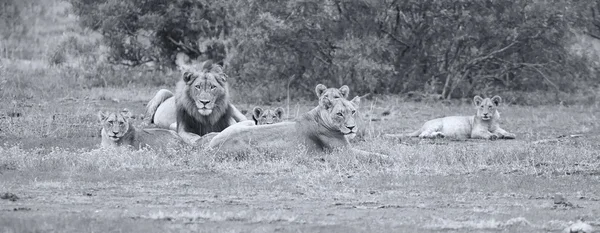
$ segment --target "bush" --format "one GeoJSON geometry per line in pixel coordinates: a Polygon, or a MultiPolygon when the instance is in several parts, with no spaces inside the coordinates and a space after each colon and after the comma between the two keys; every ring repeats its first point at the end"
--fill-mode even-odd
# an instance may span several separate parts
{"type": "Polygon", "coordinates": [[[245,0],[228,0],[216,2],[183,0],[138,0],[126,1],[104,0],[70,0],[83,26],[101,32],[110,51],[109,58],[112,63],[137,66],[149,61],[172,65],[176,52],[184,52],[193,58],[212,59],[224,65],[239,87],[255,87],[256,92],[269,93],[267,99],[274,100],[287,95],[288,89],[293,97],[314,96],[313,89],[317,82],[332,86],[348,85],[357,93],[405,93],[414,91],[440,95],[444,98],[462,97],[510,90],[524,92],[540,91],[571,92],[591,84],[597,85],[596,68],[586,59],[567,50],[574,34],[589,31],[590,25],[596,18],[596,3],[529,0],[467,1],[410,0],[406,1],[323,1],[311,0],[278,2],[245,0]]]}

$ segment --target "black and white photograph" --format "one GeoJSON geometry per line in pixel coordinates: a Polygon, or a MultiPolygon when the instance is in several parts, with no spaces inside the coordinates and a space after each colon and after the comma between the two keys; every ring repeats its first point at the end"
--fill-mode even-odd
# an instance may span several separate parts
{"type": "Polygon", "coordinates": [[[391,232],[517,232],[600,233],[600,0],[212,0],[0,0],[0,233],[169,232],[247,233],[276,232],[310,233],[391,232]]]}

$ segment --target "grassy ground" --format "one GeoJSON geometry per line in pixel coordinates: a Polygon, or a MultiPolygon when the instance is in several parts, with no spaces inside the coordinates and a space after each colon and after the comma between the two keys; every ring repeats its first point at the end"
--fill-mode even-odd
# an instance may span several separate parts
{"type": "MultiPolygon", "coordinates": [[[[0,232],[365,232],[560,232],[572,222],[582,220],[600,229],[600,180],[599,107],[593,92],[587,105],[525,107],[509,106],[502,108],[504,129],[517,134],[518,139],[507,141],[406,140],[400,141],[384,139],[381,134],[413,131],[427,119],[448,115],[473,113],[470,105],[406,102],[394,97],[379,97],[361,104],[362,113],[376,119],[365,124],[366,136],[353,142],[357,148],[388,154],[389,158],[372,158],[340,153],[317,155],[288,152],[282,154],[256,153],[240,156],[213,154],[198,148],[184,148],[162,151],[138,151],[97,149],[100,142],[96,113],[100,110],[114,110],[128,108],[138,115],[161,84],[172,90],[178,74],[108,66],[102,59],[102,49],[98,35],[78,28],[76,19],[68,10],[68,4],[59,0],[31,0],[32,5],[22,12],[26,27],[10,37],[0,40],[0,232]],[[573,134],[583,135],[575,138],[557,136],[573,134]]],[[[309,109],[315,103],[303,102],[285,106],[274,102],[272,107],[283,106],[291,117],[309,109]]],[[[249,113],[255,103],[242,96],[235,96],[235,105],[249,113]]]]}
{"type": "MultiPolygon", "coordinates": [[[[145,102],[153,95],[157,88],[137,88],[133,94],[126,93],[128,89],[101,89],[74,92],[70,97],[47,100],[28,99],[3,102],[0,123],[0,140],[6,142],[0,149],[0,192],[17,195],[17,200],[0,199],[0,231],[5,232],[196,232],[378,232],[399,231],[480,232],[501,231],[518,232],[558,232],[579,219],[600,227],[599,139],[598,106],[546,106],[538,107],[506,106],[502,110],[504,128],[518,135],[518,140],[505,141],[406,140],[402,142],[384,139],[381,134],[414,130],[427,119],[453,114],[469,114],[473,111],[469,105],[451,105],[403,102],[397,98],[375,99],[362,103],[362,112],[378,119],[366,124],[367,135],[354,143],[357,148],[388,154],[389,158],[370,158],[340,153],[325,155],[298,154],[292,151],[282,154],[252,154],[242,157],[214,154],[195,148],[161,151],[137,151],[97,149],[100,140],[96,111],[128,108],[138,114],[143,112],[145,102]],[[580,138],[557,138],[558,135],[582,134],[580,138]],[[556,201],[556,194],[565,197],[566,201],[556,201]],[[391,114],[382,117],[383,111],[391,114]]],[[[309,108],[306,102],[289,107],[292,116],[309,108]]],[[[240,108],[249,112],[252,106],[241,102],[240,108]]]]}

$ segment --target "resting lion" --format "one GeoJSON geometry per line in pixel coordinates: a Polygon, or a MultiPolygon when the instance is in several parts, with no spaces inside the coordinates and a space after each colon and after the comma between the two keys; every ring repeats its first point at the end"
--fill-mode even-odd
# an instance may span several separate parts
{"type": "MultiPolygon", "coordinates": [[[[349,95],[349,87],[346,85],[344,85],[339,88],[328,88],[322,84],[318,84],[315,91],[319,99],[319,105],[325,99],[330,99],[328,100],[340,98],[348,99],[349,95]]],[[[366,133],[366,129],[363,127],[358,127],[358,131],[354,134],[349,135],[345,136],[349,139],[355,139],[355,136],[364,137],[366,133]]],[[[358,126],[364,126],[365,124],[359,113],[355,114],[355,120],[358,126]]],[[[370,94],[366,94],[361,97],[357,96],[354,98],[361,99],[370,94]]],[[[355,111],[360,112],[357,106],[355,111]]]]}
{"type": "Polygon", "coordinates": [[[102,125],[101,136],[102,136],[101,147],[113,147],[130,146],[136,149],[148,147],[156,149],[161,148],[165,148],[170,145],[178,145],[181,141],[181,140],[175,131],[155,128],[153,129],[136,129],[131,122],[131,115],[127,110],[120,112],[98,112],[98,118],[102,125]]]}
{"type": "Polygon", "coordinates": [[[299,145],[304,145],[309,152],[330,152],[335,149],[347,149],[359,154],[368,155],[382,155],[351,148],[350,144],[346,136],[351,136],[355,134],[357,129],[355,122],[356,107],[361,98],[355,98],[350,101],[344,98],[321,98],[323,94],[322,90],[319,86],[316,90],[320,100],[318,106],[291,122],[283,122],[274,124],[254,126],[254,122],[248,121],[238,123],[224,130],[212,139],[209,144],[209,148],[215,149],[228,152],[244,152],[253,148],[270,148],[291,149],[295,148],[299,145]]]}
{"type": "MultiPolygon", "coordinates": [[[[426,122],[420,129],[405,136],[425,138],[441,138],[445,137],[462,138],[485,139],[495,140],[499,138],[504,139],[514,139],[516,135],[503,130],[499,125],[500,115],[497,109],[502,101],[501,97],[497,96],[483,99],[479,96],[474,96],[473,103],[477,111],[476,116],[452,116],[434,119],[426,122]]],[[[400,137],[405,135],[399,134],[387,134],[388,137],[400,137]]]]}
{"type": "MultiPolygon", "coordinates": [[[[210,107],[216,109],[216,111],[211,111],[207,115],[197,114],[191,114],[196,121],[202,121],[200,127],[208,129],[212,127],[216,122],[209,120],[207,122],[206,118],[219,119],[223,118],[228,120],[230,124],[247,120],[245,116],[233,105],[229,101],[229,89],[226,80],[226,76],[218,65],[214,65],[210,62],[206,62],[202,64],[192,63],[188,64],[178,55],[177,64],[184,73],[184,80],[179,82],[177,86],[177,92],[187,91],[189,98],[181,98],[185,95],[179,95],[179,106],[191,106],[190,111],[200,113],[196,110],[192,109],[195,104],[201,105],[199,108],[207,107],[207,113],[210,107]],[[201,92],[205,95],[213,95],[209,99],[218,100],[217,102],[207,103],[206,107],[202,102],[197,102],[199,96],[190,97],[190,94],[199,94],[201,92]],[[210,89],[214,85],[216,89],[210,89]],[[198,85],[203,88],[197,89],[198,85]],[[195,79],[200,76],[204,78],[195,79]],[[195,88],[188,88],[193,85],[195,88]],[[186,81],[186,74],[188,77],[186,81]]],[[[174,94],[170,91],[165,89],[160,89],[146,106],[146,114],[147,123],[153,123],[159,127],[173,130],[177,130],[177,101],[174,94]]],[[[196,130],[196,134],[202,137],[201,130],[196,130]]],[[[193,122],[187,121],[188,125],[193,122]]]]}
{"type": "Polygon", "coordinates": [[[283,108],[279,107],[273,110],[269,109],[263,110],[263,109],[259,107],[255,107],[253,110],[253,119],[256,125],[261,125],[278,123],[282,121],[284,112],[283,108]]]}

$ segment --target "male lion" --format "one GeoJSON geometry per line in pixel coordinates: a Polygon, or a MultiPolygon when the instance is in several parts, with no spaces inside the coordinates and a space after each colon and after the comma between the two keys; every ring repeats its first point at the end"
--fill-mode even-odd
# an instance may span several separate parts
{"type": "Polygon", "coordinates": [[[320,98],[320,102],[318,106],[291,122],[283,122],[274,124],[254,126],[254,122],[248,121],[238,123],[224,130],[213,138],[209,144],[209,148],[217,149],[228,152],[241,152],[248,151],[251,147],[268,148],[278,148],[285,149],[296,148],[297,145],[304,145],[311,152],[330,152],[335,149],[348,149],[356,153],[367,155],[382,155],[351,148],[350,144],[346,136],[351,136],[355,134],[357,129],[354,118],[360,98],[355,98],[350,101],[344,98],[337,98],[333,99],[325,98],[321,98],[323,93],[321,88],[317,88],[316,91],[320,98]]]}
{"type": "MultiPolygon", "coordinates": [[[[514,139],[516,135],[503,130],[499,125],[500,115],[497,109],[502,100],[498,95],[491,98],[483,98],[479,96],[474,96],[473,103],[478,113],[474,116],[452,116],[434,119],[426,122],[420,129],[405,136],[425,138],[441,138],[446,137],[463,138],[486,139],[494,140],[499,138],[506,139],[514,139]]],[[[404,136],[401,134],[387,134],[388,137],[399,137],[404,136]]]]}
{"type": "Polygon", "coordinates": [[[263,109],[259,107],[255,107],[253,110],[253,119],[256,125],[261,125],[278,123],[282,121],[284,112],[283,108],[279,107],[273,110],[269,109],[263,110],[263,109]]]}
{"type": "Polygon", "coordinates": [[[153,149],[164,148],[169,145],[178,145],[181,141],[181,140],[175,131],[155,128],[156,129],[143,129],[139,130],[134,127],[131,121],[131,115],[129,111],[125,110],[120,112],[98,112],[98,118],[102,125],[101,136],[102,136],[101,147],[113,147],[130,146],[136,149],[140,149],[146,147],[155,148],[153,149]]]}
{"type": "Polygon", "coordinates": [[[246,120],[245,116],[235,109],[229,101],[229,90],[226,76],[219,65],[214,64],[210,61],[206,61],[201,67],[189,67],[183,74],[183,79],[177,85],[177,89],[175,97],[177,132],[187,144],[195,144],[204,135],[213,132],[219,132],[238,121],[246,120]]]}
{"type": "MultiPolygon", "coordinates": [[[[219,97],[222,101],[215,103],[207,103],[212,106],[216,104],[218,109],[227,109],[228,111],[217,111],[207,114],[214,118],[227,117],[232,124],[236,122],[247,120],[245,116],[233,105],[229,103],[229,90],[226,82],[216,82],[216,77],[223,77],[218,79],[226,80],[226,76],[218,65],[214,65],[210,62],[206,62],[202,64],[194,63],[186,63],[186,54],[180,53],[177,57],[176,63],[181,70],[190,77],[194,77],[191,82],[198,82],[203,79],[196,80],[196,77],[203,76],[208,73],[211,78],[220,91],[213,93],[219,95],[225,95],[219,97]]],[[[146,106],[146,114],[147,123],[153,123],[159,127],[173,130],[177,130],[177,114],[176,99],[171,91],[164,89],[160,89],[146,106]]],[[[187,83],[184,81],[179,81],[177,88],[178,92],[189,88],[192,83],[187,83]],[[189,86],[186,89],[185,83],[189,86]]],[[[180,100],[180,105],[192,105],[197,102],[193,98],[189,99],[184,98],[180,100]]],[[[196,133],[201,136],[203,134],[196,133]]],[[[208,124],[214,124],[209,122],[208,124]]]]}

